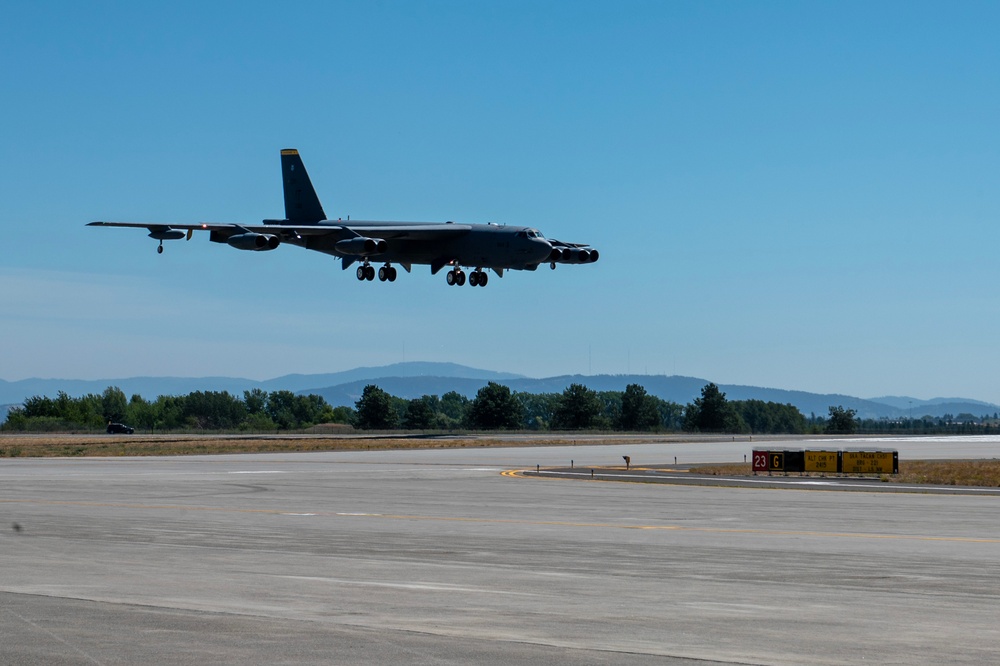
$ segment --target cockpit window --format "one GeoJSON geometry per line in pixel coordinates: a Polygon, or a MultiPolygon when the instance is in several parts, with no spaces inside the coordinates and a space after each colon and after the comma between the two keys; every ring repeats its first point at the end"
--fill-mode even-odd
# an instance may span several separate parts
{"type": "Polygon", "coordinates": [[[543,239],[544,237],[541,232],[535,229],[528,229],[526,233],[528,238],[536,238],[543,239]]]}

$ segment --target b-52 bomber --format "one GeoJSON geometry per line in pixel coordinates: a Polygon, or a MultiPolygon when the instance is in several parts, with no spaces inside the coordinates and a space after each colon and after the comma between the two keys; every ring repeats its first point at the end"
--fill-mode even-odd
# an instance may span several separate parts
{"type": "Polygon", "coordinates": [[[486,286],[490,270],[502,277],[505,270],[534,270],[546,262],[554,270],[557,264],[584,264],[598,261],[599,252],[585,244],[568,243],[546,238],[535,228],[491,224],[477,224],[332,220],[327,218],[297,149],[281,150],[285,212],[285,219],[264,219],[259,225],[224,223],[166,224],[158,223],[94,221],[89,226],[147,228],[152,239],[160,241],[157,252],[163,253],[163,240],[190,239],[196,230],[208,230],[210,241],[249,251],[270,251],[285,243],[339,257],[345,270],[358,262],[356,274],[359,281],[396,281],[398,265],[410,272],[413,265],[430,265],[432,275],[450,266],[446,276],[447,284],[462,286],[466,281],[465,268],[469,268],[468,283],[473,286],[486,286]]]}

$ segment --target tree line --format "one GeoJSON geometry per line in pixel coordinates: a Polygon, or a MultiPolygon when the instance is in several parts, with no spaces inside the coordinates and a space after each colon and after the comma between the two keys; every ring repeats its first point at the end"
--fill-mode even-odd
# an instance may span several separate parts
{"type": "Polygon", "coordinates": [[[319,423],[335,422],[347,418],[350,409],[333,409],[320,395],[299,396],[288,390],[269,392],[258,389],[244,391],[242,398],[226,392],[197,391],[184,396],[160,396],[154,401],[149,401],[136,394],[129,398],[117,387],[109,387],[101,394],[88,394],[74,399],[61,390],[56,397],[34,396],[24,401],[23,405],[10,409],[2,428],[9,431],[52,431],[104,429],[109,422],[121,422],[147,432],[186,430],[246,430],[259,432],[303,429],[319,423]]]}
{"type": "Polygon", "coordinates": [[[190,430],[266,432],[303,429],[321,423],[341,423],[367,430],[562,430],[677,431],[723,433],[799,434],[825,432],[848,433],[857,431],[855,411],[831,406],[829,419],[806,418],[794,405],[755,400],[729,401],[713,382],[702,388],[701,396],[685,406],[651,395],[639,384],[629,384],[624,391],[598,391],[573,383],[562,392],[535,394],[516,391],[491,381],[471,399],[454,391],[407,400],[391,395],[374,384],[366,386],[354,407],[331,407],[320,395],[297,395],[289,391],[247,390],[240,397],[227,392],[197,391],[184,396],[161,396],[151,402],[136,394],[128,398],[118,387],[109,387],[102,393],[73,398],[60,391],[56,398],[34,396],[9,412],[2,429],[8,431],[102,430],[109,422],[122,422],[146,432],[190,430]]]}

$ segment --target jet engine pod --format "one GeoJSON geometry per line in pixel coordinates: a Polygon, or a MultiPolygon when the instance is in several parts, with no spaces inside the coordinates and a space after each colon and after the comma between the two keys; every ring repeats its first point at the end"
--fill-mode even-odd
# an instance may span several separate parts
{"type": "Polygon", "coordinates": [[[237,249],[255,251],[263,251],[276,249],[280,244],[278,237],[271,235],[248,232],[227,237],[226,241],[229,245],[237,249]]]}
{"type": "Polygon", "coordinates": [[[591,261],[591,252],[586,249],[576,247],[563,249],[561,255],[561,263],[576,264],[587,263],[591,261]]]}
{"type": "Polygon", "coordinates": [[[559,248],[553,248],[550,255],[548,259],[549,262],[562,262],[564,259],[564,251],[559,248]]]}
{"type": "Polygon", "coordinates": [[[158,240],[178,240],[185,237],[186,233],[184,230],[173,229],[169,227],[156,227],[150,229],[149,237],[158,240]]]}
{"type": "Polygon", "coordinates": [[[364,237],[354,237],[356,238],[345,239],[340,241],[335,244],[335,250],[342,255],[364,256],[381,254],[387,251],[387,242],[383,239],[376,239],[364,237]]]}
{"type": "Polygon", "coordinates": [[[594,249],[593,249],[589,251],[589,260],[591,263],[596,262],[599,258],[599,254],[598,250],[594,249]]]}

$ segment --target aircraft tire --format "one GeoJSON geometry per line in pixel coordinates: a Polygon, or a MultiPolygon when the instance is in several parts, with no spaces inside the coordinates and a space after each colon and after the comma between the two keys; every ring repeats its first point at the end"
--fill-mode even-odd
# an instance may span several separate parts
{"type": "Polygon", "coordinates": [[[157,252],[158,254],[162,254],[163,252],[163,248],[162,244],[157,247],[157,252]]]}
{"type": "Polygon", "coordinates": [[[452,286],[456,284],[456,275],[454,270],[450,270],[446,275],[446,281],[449,286],[452,286]]]}
{"type": "Polygon", "coordinates": [[[385,266],[378,269],[378,279],[382,282],[387,281],[388,277],[388,272],[385,266]]]}
{"type": "Polygon", "coordinates": [[[389,282],[394,282],[397,277],[397,271],[395,267],[387,267],[388,279],[389,282]]]}
{"type": "Polygon", "coordinates": [[[479,277],[478,286],[483,287],[487,285],[489,278],[487,271],[481,271],[479,277]]]}
{"type": "Polygon", "coordinates": [[[475,271],[469,274],[469,284],[474,287],[479,285],[479,272],[475,271]]]}
{"type": "Polygon", "coordinates": [[[456,284],[459,286],[463,286],[466,281],[466,274],[462,271],[456,271],[456,284]]]}
{"type": "Polygon", "coordinates": [[[373,281],[375,277],[375,269],[371,265],[365,266],[365,278],[369,281],[373,281]]]}
{"type": "Polygon", "coordinates": [[[362,265],[357,268],[356,274],[359,281],[362,281],[366,279],[366,274],[365,267],[362,265]]]}

